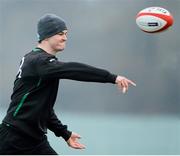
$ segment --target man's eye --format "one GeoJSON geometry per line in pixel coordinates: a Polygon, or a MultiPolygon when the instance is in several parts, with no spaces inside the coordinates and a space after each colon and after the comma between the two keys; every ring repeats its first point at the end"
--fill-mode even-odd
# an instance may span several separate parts
{"type": "Polygon", "coordinates": [[[57,34],[61,36],[63,35],[66,35],[67,37],[67,32],[61,32],[57,34]]]}

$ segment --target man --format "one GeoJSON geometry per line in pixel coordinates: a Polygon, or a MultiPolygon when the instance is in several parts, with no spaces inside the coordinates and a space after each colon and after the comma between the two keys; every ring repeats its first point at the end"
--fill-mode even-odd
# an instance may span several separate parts
{"type": "Polygon", "coordinates": [[[6,115],[1,125],[0,132],[0,154],[45,154],[43,155],[57,154],[51,147],[48,142],[46,135],[48,129],[54,132],[56,136],[63,137],[69,146],[76,149],[82,149],[86,147],[78,141],[80,135],[68,130],[66,125],[63,125],[57,117],[53,108],[55,102],[58,89],[59,79],[69,79],[81,81],[93,82],[110,83],[117,84],[122,90],[125,93],[128,89],[129,84],[136,86],[135,83],[125,77],[112,74],[108,71],[80,63],[72,62],[60,62],[55,56],[57,52],[64,50],[67,39],[67,28],[65,22],[59,17],[53,14],[47,14],[40,18],[38,25],[39,42],[36,48],[22,58],[19,69],[14,84],[13,93],[11,97],[11,102],[6,115]]]}

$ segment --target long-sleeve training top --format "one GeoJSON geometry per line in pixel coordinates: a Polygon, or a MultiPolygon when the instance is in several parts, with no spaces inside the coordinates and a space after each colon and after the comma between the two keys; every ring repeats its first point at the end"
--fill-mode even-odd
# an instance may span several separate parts
{"type": "Polygon", "coordinates": [[[59,79],[68,79],[82,81],[92,82],[111,83],[115,83],[117,75],[112,74],[104,69],[101,69],[84,64],[75,62],[61,62],[53,55],[49,54],[40,48],[36,48],[24,56],[21,61],[18,73],[14,82],[14,86],[13,91],[11,98],[11,102],[6,115],[3,121],[4,124],[11,126],[16,129],[20,132],[35,139],[40,139],[46,134],[48,129],[54,132],[56,136],[61,136],[67,141],[71,135],[71,131],[67,130],[67,125],[63,125],[56,115],[53,108],[56,98],[58,89],[59,79]]]}

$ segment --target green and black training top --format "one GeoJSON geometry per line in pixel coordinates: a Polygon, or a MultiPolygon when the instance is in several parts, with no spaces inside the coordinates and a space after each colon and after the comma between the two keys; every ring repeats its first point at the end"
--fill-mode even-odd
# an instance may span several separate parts
{"type": "Polygon", "coordinates": [[[46,134],[48,129],[54,132],[56,136],[62,136],[66,140],[68,140],[71,134],[71,132],[67,130],[67,126],[62,124],[55,114],[53,107],[56,99],[58,89],[59,79],[68,79],[81,81],[94,82],[110,83],[114,83],[117,76],[103,69],[96,68],[85,64],[74,62],[61,62],[53,55],[49,54],[43,50],[39,48],[35,48],[34,50],[24,56],[21,61],[18,73],[15,80],[14,84],[13,93],[11,97],[11,102],[6,115],[3,121],[4,124],[11,126],[17,130],[35,139],[40,139],[46,134]]]}

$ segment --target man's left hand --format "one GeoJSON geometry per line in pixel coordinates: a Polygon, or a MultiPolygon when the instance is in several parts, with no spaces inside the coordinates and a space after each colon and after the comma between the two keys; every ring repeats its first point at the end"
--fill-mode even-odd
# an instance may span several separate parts
{"type": "Polygon", "coordinates": [[[72,131],[71,137],[67,140],[67,144],[72,148],[77,149],[84,149],[85,147],[86,146],[78,142],[78,138],[79,139],[82,137],[80,135],[73,132],[72,131]]]}

